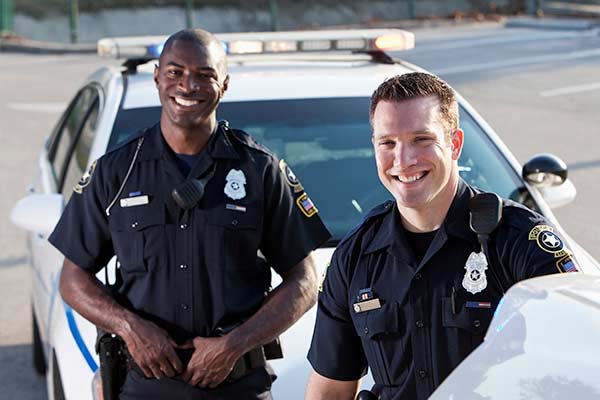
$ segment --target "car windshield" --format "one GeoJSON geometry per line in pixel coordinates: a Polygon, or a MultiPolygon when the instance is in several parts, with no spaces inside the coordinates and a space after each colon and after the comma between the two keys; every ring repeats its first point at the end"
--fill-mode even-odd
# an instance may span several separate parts
{"type": "MultiPolygon", "coordinates": [[[[348,98],[297,99],[262,101],[222,102],[218,110],[218,118],[230,121],[232,126],[252,134],[256,140],[269,148],[280,158],[285,159],[299,179],[319,210],[320,215],[331,232],[334,240],[338,240],[362,220],[370,209],[392,197],[379,181],[376,170],[368,115],[369,97],[348,98]]],[[[466,182],[483,190],[496,192],[501,196],[521,202],[529,198],[521,180],[483,130],[465,110],[460,109],[460,124],[465,133],[465,142],[459,163],[460,175],[466,182]]],[[[116,120],[111,139],[112,148],[137,130],[158,120],[160,116],[160,107],[121,110],[116,120]]]]}

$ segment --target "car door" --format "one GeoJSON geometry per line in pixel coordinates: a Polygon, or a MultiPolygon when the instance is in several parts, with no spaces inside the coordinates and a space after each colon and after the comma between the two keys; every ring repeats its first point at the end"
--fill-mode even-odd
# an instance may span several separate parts
{"type": "MultiPolygon", "coordinates": [[[[88,85],[79,91],[63,115],[47,142],[45,148],[38,161],[39,171],[37,189],[44,193],[59,193],[63,195],[65,205],[73,192],[73,188],[83,174],[87,166],[90,149],[96,133],[96,125],[102,106],[102,93],[99,87],[95,85],[88,85]]],[[[58,277],[64,258],[47,240],[48,233],[30,232],[29,235],[33,273],[33,301],[41,334],[44,338],[50,327],[48,322],[53,309],[60,300],[58,293],[58,277]]]]}

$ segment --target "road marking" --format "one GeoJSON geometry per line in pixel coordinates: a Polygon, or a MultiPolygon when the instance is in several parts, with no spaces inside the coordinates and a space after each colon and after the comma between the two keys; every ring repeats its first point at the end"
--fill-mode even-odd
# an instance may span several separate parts
{"type": "Polygon", "coordinates": [[[13,110],[18,111],[34,112],[43,113],[54,114],[62,112],[66,108],[66,104],[62,102],[11,102],[6,104],[6,107],[13,110]]]}
{"type": "Polygon", "coordinates": [[[540,92],[540,96],[545,97],[552,97],[561,95],[578,93],[596,90],[600,90],[600,83],[590,83],[588,84],[579,85],[573,86],[569,86],[540,92]]]}
{"type": "Polygon", "coordinates": [[[451,49],[455,49],[485,45],[499,44],[497,45],[519,42],[531,42],[562,39],[566,39],[592,37],[598,37],[598,32],[597,28],[592,30],[583,32],[547,32],[540,33],[535,36],[524,36],[524,31],[506,36],[499,37],[498,35],[492,35],[481,38],[454,40],[450,39],[442,41],[438,40],[440,39],[417,42],[415,49],[406,51],[406,54],[416,54],[434,51],[441,51],[451,49]]]}
{"type": "Polygon", "coordinates": [[[435,70],[433,72],[434,74],[442,76],[465,73],[520,66],[532,64],[549,63],[557,61],[563,61],[594,57],[600,57],[600,49],[593,49],[574,52],[558,54],[551,54],[539,56],[526,57],[504,61],[483,63],[466,65],[435,70]]]}

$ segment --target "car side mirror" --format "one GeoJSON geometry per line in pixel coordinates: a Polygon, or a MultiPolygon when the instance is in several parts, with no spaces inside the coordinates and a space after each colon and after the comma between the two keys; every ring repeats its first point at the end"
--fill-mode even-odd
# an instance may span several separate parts
{"type": "Polygon", "coordinates": [[[559,158],[551,154],[542,154],[536,156],[531,159],[523,166],[522,173],[522,177],[529,183],[538,188],[543,188],[551,186],[561,186],[567,179],[568,172],[567,169],[567,165],[559,158]]]}
{"type": "Polygon", "coordinates": [[[24,230],[47,234],[52,232],[58,221],[63,210],[64,201],[62,194],[31,194],[18,201],[11,211],[10,218],[14,225],[24,230]]]}

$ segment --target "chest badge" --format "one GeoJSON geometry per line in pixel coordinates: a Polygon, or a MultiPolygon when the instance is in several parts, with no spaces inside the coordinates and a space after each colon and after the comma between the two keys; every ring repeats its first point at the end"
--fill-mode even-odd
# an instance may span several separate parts
{"type": "Polygon", "coordinates": [[[464,267],[466,271],[462,284],[467,291],[473,294],[479,293],[487,287],[487,278],[485,272],[488,268],[488,264],[484,252],[475,253],[473,251],[469,256],[464,267]]]}
{"type": "Polygon", "coordinates": [[[224,192],[228,197],[234,200],[238,200],[243,199],[246,195],[245,186],[246,182],[246,178],[242,170],[231,169],[226,177],[226,182],[224,192]]]}

